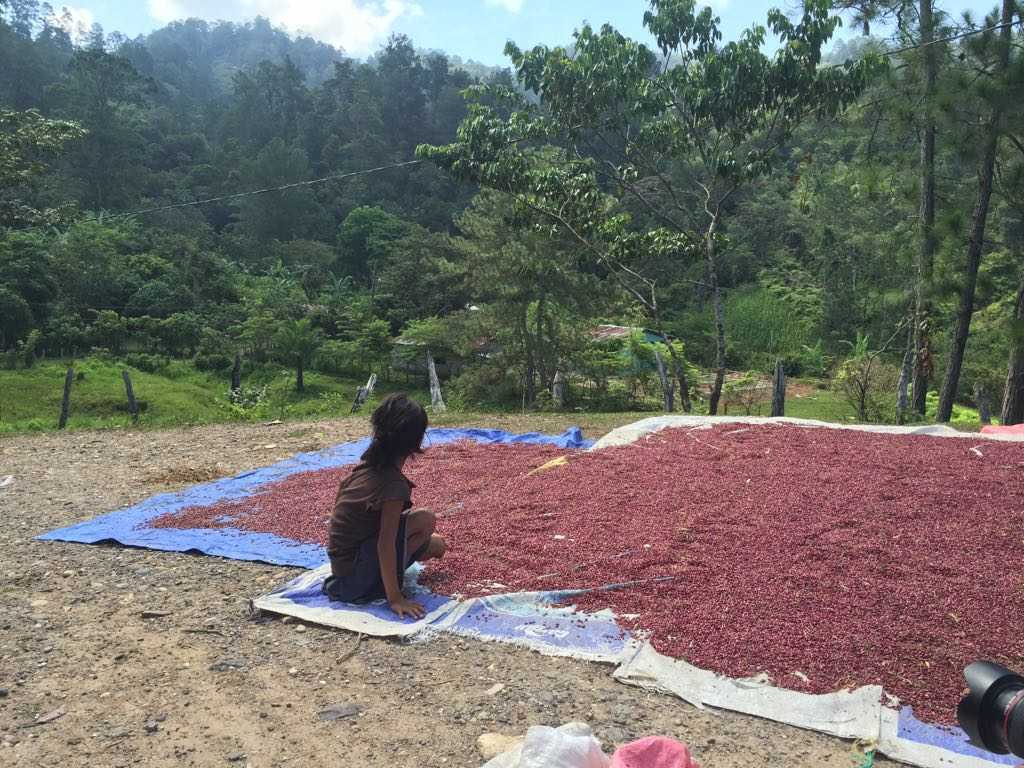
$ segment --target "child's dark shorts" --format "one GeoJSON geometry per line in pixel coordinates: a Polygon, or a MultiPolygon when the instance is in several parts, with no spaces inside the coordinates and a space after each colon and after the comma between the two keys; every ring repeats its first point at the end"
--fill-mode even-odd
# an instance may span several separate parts
{"type": "MultiPolygon", "coordinates": [[[[357,554],[351,572],[344,576],[331,576],[326,579],[322,589],[330,600],[360,604],[382,599],[386,597],[382,579],[376,538],[371,538],[362,543],[357,554]]],[[[428,545],[424,545],[410,556],[406,552],[406,526],[409,513],[403,513],[400,519],[396,540],[396,561],[398,582],[401,587],[406,569],[423,556],[428,545]]]]}

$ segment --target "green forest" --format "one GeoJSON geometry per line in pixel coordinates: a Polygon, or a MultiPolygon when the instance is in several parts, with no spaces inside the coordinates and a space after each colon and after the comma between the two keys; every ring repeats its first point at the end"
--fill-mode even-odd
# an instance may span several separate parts
{"type": "Polygon", "coordinates": [[[688,0],[636,3],[652,43],[584,24],[562,47],[506,48],[507,69],[468,64],[396,34],[366,61],[257,19],[249,23],[184,21],[133,39],[98,27],[72,39],[48,6],[33,0],[0,0],[0,432],[55,428],[67,368],[75,370],[71,426],[110,426],[128,423],[122,371],[130,371],[146,425],[349,414],[357,386],[376,373],[379,393],[402,388],[429,400],[428,357],[436,363],[444,399],[451,410],[763,412],[777,369],[790,380],[787,415],[870,422],[938,421],[973,429],[989,417],[1008,425],[1024,422],[1024,30],[1019,3],[1005,0],[986,17],[954,17],[936,0],[805,0],[801,10],[771,13],[735,40],[724,39],[713,11],[688,0]]]}

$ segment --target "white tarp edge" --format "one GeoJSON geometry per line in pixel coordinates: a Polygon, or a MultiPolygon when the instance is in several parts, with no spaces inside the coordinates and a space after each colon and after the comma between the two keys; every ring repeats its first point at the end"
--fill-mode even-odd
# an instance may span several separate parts
{"type": "Polygon", "coordinates": [[[419,621],[397,619],[383,601],[359,606],[330,601],[322,592],[323,581],[330,575],[330,565],[326,564],[290,581],[272,593],[258,597],[251,602],[255,609],[293,617],[309,622],[373,636],[409,639],[417,636],[428,637],[431,632],[447,632],[484,641],[494,641],[526,647],[546,655],[617,664],[636,653],[639,644],[622,630],[612,612],[579,613],[570,605],[555,605],[563,599],[571,599],[571,594],[540,592],[505,594],[460,600],[430,593],[416,583],[414,569],[407,577],[406,588],[427,611],[427,615],[419,621]]]}
{"type": "Polygon", "coordinates": [[[810,428],[824,428],[899,435],[925,435],[948,438],[956,438],[986,441],[1024,442],[1024,433],[1012,434],[985,434],[960,432],[947,425],[929,425],[909,426],[841,424],[812,420],[783,417],[778,418],[739,416],[665,415],[645,419],[620,427],[610,432],[597,441],[590,450],[595,450],[634,443],[653,433],[669,428],[708,428],[718,424],[773,425],[786,424],[810,428]]]}
{"type": "Polygon", "coordinates": [[[308,622],[378,637],[410,637],[449,618],[453,612],[460,611],[469,607],[452,600],[443,600],[422,619],[414,622],[397,620],[385,604],[376,613],[371,606],[355,607],[349,610],[320,596],[321,583],[331,570],[328,564],[301,575],[287,584],[287,591],[280,590],[256,598],[251,602],[254,608],[277,614],[289,616],[308,622]],[[295,599],[296,593],[307,593],[302,601],[295,599]]]}
{"type": "Polygon", "coordinates": [[[634,658],[621,665],[613,674],[620,682],[673,694],[697,707],[709,706],[761,717],[782,723],[816,731],[847,739],[878,741],[882,690],[880,686],[866,686],[853,691],[814,695],[774,687],[758,681],[730,679],[663,655],[646,644],[634,658]]]}

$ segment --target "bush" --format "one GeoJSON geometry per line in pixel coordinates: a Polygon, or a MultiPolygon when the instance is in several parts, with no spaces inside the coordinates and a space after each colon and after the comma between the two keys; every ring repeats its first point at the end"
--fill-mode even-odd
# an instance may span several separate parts
{"type": "Polygon", "coordinates": [[[895,415],[895,395],[899,380],[900,368],[881,360],[879,353],[869,350],[868,337],[859,334],[856,344],[852,344],[853,354],[840,365],[833,380],[833,387],[854,409],[860,421],[892,421],[895,415]]]}
{"type": "Polygon", "coordinates": [[[748,372],[741,377],[727,382],[723,385],[722,398],[723,409],[728,413],[728,406],[735,405],[741,407],[747,416],[760,415],[762,410],[771,400],[771,390],[765,387],[760,377],[754,372],[748,372]]]}
{"type": "Polygon", "coordinates": [[[122,352],[128,338],[128,323],[127,318],[112,310],[100,310],[96,312],[96,317],[88,329],[88,337],[95,348],[103,348],[111,350],[116,353],[122,352]]]}
{"type": "Polygon", "coordinates": [[[36,351],[42,340],[42,333],[38,329],[34,329],[29,332],[26,338],[18,342],[17,349],[21,362],[25,369],[32,368],[36,361],[36,351]]]}
{"type": "Polygon", "coordinates": [[[540,389],[536,394],[532,409],[541,412],[556,412],[558,409],[555,404],[553,395],[548,389],[540,389]]]}
{"type": "Polygon", "coordinates": [[[169,365],[170,361],[169,357],[154,354],[142,353],[130,353],[125,355],[124,360],[125,364],[140,371],[157,374],[161,372],[169,365]]]}
{"type": "MultiPolygon", "coordinates": [[[[955,428],[966,429],[977,429],[980,425],[980,418],[977,410],[954,403],[952,414],[949,424],[955,428]]],[[[926,418],[935,421],[938,412],[939,392],[929,390],[926,401],[926,418]]],[[[994,416],[998,418],[998,403],[993,403],[995,410],[994,416]]]]}
{"type": "Polygon", "coordinates": [[[760,288],[750,291],[740,291],[730,294],[725,303],[726,328],[731,364],[747,368],[767,371],[773,369],[776,360],[783,359],[790,371],[795,374],[794,365],[800,361],[805,346],[810,345],[812,338],[812,327],[808,321],[796,314],[787,303],[767,289],[760,288]]]}
{"type": "Polygon", "coordinates": [[[450,397],[449,402],[457,402],[470,409],[474,408],[497,405],[512,405],[521,402],[523,392],[521,380],[508,369],[493,363],[489,363],[469,368],[456,378],[451,380],[449,384],[450,397]]]}
{"type": "Polygon", "coordinates": [[[194,375],[195,371],[194,365],[187,361],[170,359],[160,374],[168,379],[186,379],[194,375]]]}
{"type": "Polygon", "coordinates": [[[709,312],[703,313],[687,313],[678,320],[668,324],[667,331],[671,336],[685,340],[687,356],[695,363],[709,367],[715,365],[716,351],[715,330],[713,320],[709,312]]]}
{"type": "Polygon", "coordinates": [[[826,377],[833,363],[832,357],[824,352],[823,342],[820,338],[814,346],[803,345],[797,356],[799,370],[791,372],[787,370],[788,375],[801,375],[816,378],[822,378],[826,377]]]}
{"type": "Polygon", "coordinates": [[[194,364],[197,369],[209,372],[223,372],[231,369],[234,364],[234,360],[232,356],[224,353],[207,352],[198,354],[194,357],[194,364]]]}
{"type": "Polygon", "coordinates": [[[268,397],[270,385],[265,384],[260,386],[248,387],[244,386],[235,390],[228,390],[227,397],[229,402],[235,406],[244,409],[253,409],[265,403],[268,397]]]}
{"type": "Polygon", "coordinates": [[[314,359],[314,368],[319,371],[336,375],[348,375],[356,372],[359,368],[358,361],[357,343],[350,341],[328,340],[321,344],[314,359]]]}

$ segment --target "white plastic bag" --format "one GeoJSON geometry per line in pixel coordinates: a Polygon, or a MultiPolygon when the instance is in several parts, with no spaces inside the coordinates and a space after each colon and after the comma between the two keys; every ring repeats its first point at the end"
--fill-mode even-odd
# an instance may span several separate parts
{"type": "Polygon", "coordinates": [[[557,728],[538,726],[530,728],[522,745],[489,761],[483,768],[609,768],[610,760],[602,751],[600,743],[593,735],[589,727],[582,723],[570,723],[557,728]]]}

